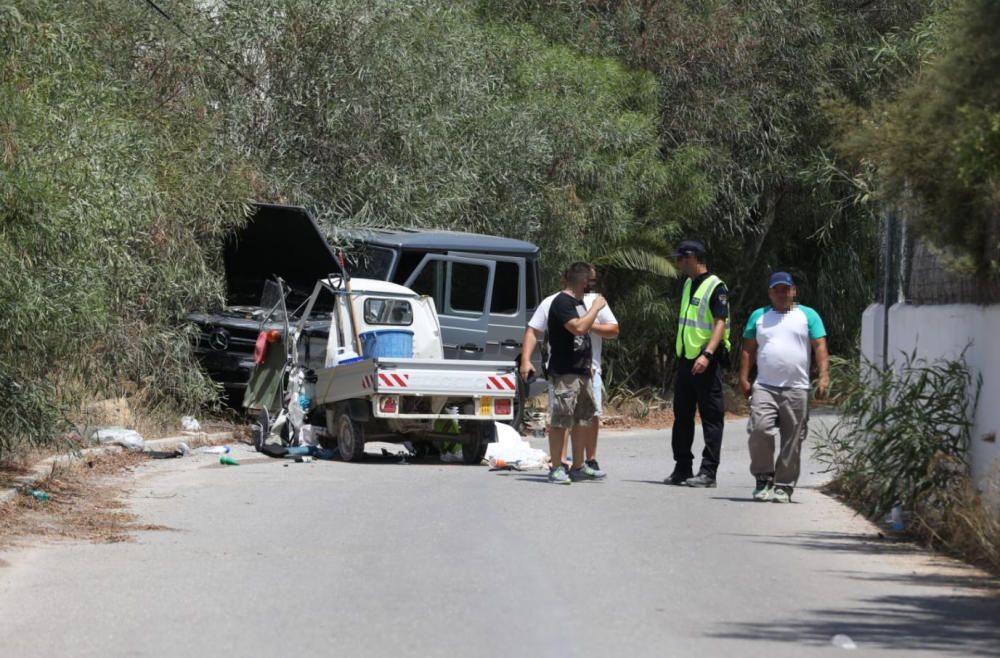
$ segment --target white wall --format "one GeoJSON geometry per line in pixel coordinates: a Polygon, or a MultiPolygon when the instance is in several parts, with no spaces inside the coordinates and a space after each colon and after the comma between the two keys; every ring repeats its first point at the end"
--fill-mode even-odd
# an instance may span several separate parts
{"type": "MultiPolygon", "coordinates": [[[[1000,363],[1000,305],[981,306],[965,304],[914,306],[903,303],[890,306],[889,313],[888,353],[890,361],[916,349],[918,357],[930,361],[940,358],[954,359],[968,346],[965,357],[973,375],[982,374],[983,382],[973,427],[970,460],[972,475],[982,490],[995,496],[1000,488],[1000,363]]],[[[883,305],[869,306],[863,314],[861,352],[874,363],[881,364],[883,352],[883,305]]]]}

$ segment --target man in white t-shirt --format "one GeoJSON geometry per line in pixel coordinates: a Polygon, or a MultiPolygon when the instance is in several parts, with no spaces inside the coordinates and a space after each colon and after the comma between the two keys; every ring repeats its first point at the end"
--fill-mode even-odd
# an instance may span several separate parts
{"type": "MultiPolygon", "coordinates": [[[[606,306],[599,311],[590,332],[592,359],[592,378],[596,413],[590,425],[574,427],[573,433],[583,433],[585,448],[585,463],[601,477],[605,475],[600,469],[597,460],[597,442],[603,398],[603,388],[601,373],[602,339],[615,339],[619,334],[618,322],[610,307],[606,306]]],[[[552,295],[542,300],[529,322],[523,340],[523,353],[530,355],[534,351],[536,344],[544,339],[551,303],[557,295],[552,295]]],[[[589,309],[591,303],[598,295],[594,292],[588,292],[584,297],[584,306],[589,309]]],[[[588,290],[593,289],[597,283],[596,270],[592,269],[588,290]]],[[[553,464],[557,465],[565,455],[565,446],[562,455],[552,455],[553,464]]],[[[527,378],[527,373],[522,373],[523,377],[527,378]]]]}
{"type": "Polygon", "coordinates": [[[751,400],[750,418],[748,424],[751,465],[750,469],[756,480],[753,499],[759,501],[789,502],[800,471],[801,444],[807,432],[811,353],[815,353],[819,374],[817,397],[824,397],[829,384],[826,333],[822,320],[813,309],[796,303],[796,289],[792,278],[787,272],[775,272],[770,276],[768,294],[772,305],[757,309],[748,320],[743,336],[739,381],[743,394],[751,400]],[[757,366],[757,379],[750,384],[749,375],[754,361],[757,366]],[[780,436],[780,450],[775,460],[775,438],[780,436]]]}

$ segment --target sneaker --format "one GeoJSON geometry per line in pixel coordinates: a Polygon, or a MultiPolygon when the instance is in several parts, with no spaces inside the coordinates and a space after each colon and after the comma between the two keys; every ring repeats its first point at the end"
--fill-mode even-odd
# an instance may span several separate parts
{"type": "Polygon", "coordinates": [[[550,483],[571,485],[571,480],[566,468],[566,467],[560,464],[560,465],[550,471],[548,476],[548,480],[550,483]]]}
{"type": "Polygon", "coordinates": [[[683,486],[687,480],[693,476],[692,472],[688,470],[679,470],[675,468],[675,469],[663,482],[668,485],[677,486],[683,486]]]}
{"type": "Polygon", "coordinates": [[[753,490],[752,497],[754,501],[762,502],[766,502],[771,499],[773,492],[773,481],[769,479],[757,479],[755,489],[753,490]]]}
{"type": "Polygon", "coordinates": [[[686,486],[696,488],[716,488],[716,480],[714,476],[701,472],[695,476],[687,479],[684,483],[686,486]]]}
{"type": "Polygon", "coordinates": [[[789,486],[777,486],[774,487],[771,499],[777,503],[789,503],[791,499],[793,488],[789,486]]]}
{"type": "Polygon", "coordinates": [[[596,481],[604,478],[606,474],[595,470],[585,463],[584,465],[577,469],[571,469],[569,472],[569,478],[573,481],[596,481]]]}
{"type": "Polygon", "coordinates": [[[586,466],[590,467],[594,471],[596,479],[600,479],[606,477],[606,472],[602,471],[599,466],[598,461],[595,459],[585,461],[586,466]]]}

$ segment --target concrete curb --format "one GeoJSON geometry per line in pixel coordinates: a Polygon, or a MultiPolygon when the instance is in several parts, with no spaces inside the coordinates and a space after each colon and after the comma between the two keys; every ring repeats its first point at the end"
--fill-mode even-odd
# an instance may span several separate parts
{"type": "MultiPolygon", "coordinates": [[[[13,501],[22,490],[33,487],[39,481],[47,477],[56,469],[62,467],[67,468],[92,456],[96,456],[121,453],[125,448],[115,445],[104,445],[62,455],[58,455],[47,458],[34,465],[29,473],[16,479],[13,487],[0,489],[0,506],[13,501]]],[[[185,432],[177,436],[145,441],[145,451],[167,451],[177,449],[182,442],[193,448],[233,440],[235,434],[231,431],[209,433],[203,432],[185,432]]]]}

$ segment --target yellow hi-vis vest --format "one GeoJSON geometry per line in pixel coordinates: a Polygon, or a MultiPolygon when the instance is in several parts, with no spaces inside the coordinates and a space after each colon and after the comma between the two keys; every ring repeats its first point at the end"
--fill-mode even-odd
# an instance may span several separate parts
{"type": "MultiPolygon", "coordinates": [[[[683,289],[679,318],[678,334],[676,341],[676,356],[692,360],[696,359],[707,346],[710,341],[715,322],[710,307],[710,299],[715,290],[722,282],[720,278],[710,274],[699,286],[692,299],[691,294],[692,279],[688,278],[683,289]]],[[[728,352],[730,349],[730,323],[727,317],[725,334],[722,343],[728,352]]]]}

